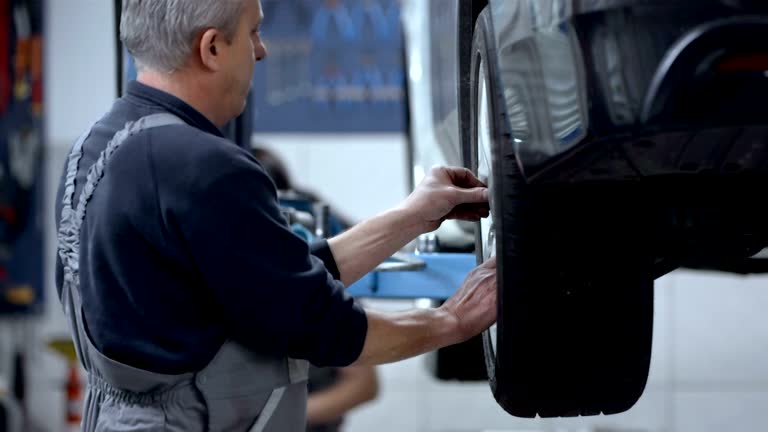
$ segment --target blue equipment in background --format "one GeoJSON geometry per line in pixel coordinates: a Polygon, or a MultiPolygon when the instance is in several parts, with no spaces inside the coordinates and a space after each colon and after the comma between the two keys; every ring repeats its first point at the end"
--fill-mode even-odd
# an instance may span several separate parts
{"type": "MultiPolygon", "coordinates": [[[[398,253],[346,289],[349,294],[356,297],[391,299],[423,299],[444,300],[451,296],[461,285],[467,275],[476,265],[476,258],[473,253],[398,253]]],[[[336,217],[329,210],[328,206],[293,194],[280,193],[280,205],[286,209],[285,213],[295,232],[309,242],[319,237],[330,237],[340,234],[344,228],[336,217]]]]}
{"type": "Polygon", "coordinates": [[[422,254],[407,254],[395,257],[347,288],[347,292],[356,297],[365,297],[395,299],[425,299],[443,300],[447,299],[460,287],[467,275],[476,265],[476,258],[474,254],[466,253],[424,253],[422,254]]]}

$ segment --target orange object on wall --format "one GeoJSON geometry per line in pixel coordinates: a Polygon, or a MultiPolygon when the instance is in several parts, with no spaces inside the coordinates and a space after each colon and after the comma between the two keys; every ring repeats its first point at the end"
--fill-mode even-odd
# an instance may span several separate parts
{"type": "Polygon", "coordinates": [[[23,38],[19,37],[16,42],[16,49],[14,67],[14,74],[15,78],[14,93],[16,100],[21,101],[27,99],[31,90],[29,85],[27,72],[29,67],[30,59],[30,39],[23,38]]]}
{"type": "Polygon", "coordinates": [[[80,426],[82,420],[83,400],[84,392],[77,363],[72,363],[70,366],[68,377],[66,384],[66,418],[67,426],[71,429],[80,426]]]}
{"type": "Polygon", "coordinates": [[[30,62],[29,66],[31,83],[32,87],[31,92],[31,100],[33,113],[38,117],[42,115],[43,103],[43,38],[39,33],[32,36],[30,43],[30,62]]]}

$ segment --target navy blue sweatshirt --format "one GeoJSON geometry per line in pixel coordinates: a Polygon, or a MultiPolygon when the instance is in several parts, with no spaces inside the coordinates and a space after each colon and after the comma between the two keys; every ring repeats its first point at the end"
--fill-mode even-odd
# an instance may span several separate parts
{"type": "MultiPolygon", "coordinates": [[[[170,112],[188,123],[151,129],[129,137],[113,155],[88,207],[81,233],[80,280],[87,331],[96,347],[109,357],[132,366],[160,373],[175,374],[203,369],[227,339],[232,339],[255,351],[308,360],[319,366],[345,366],[358,358],[368,329],[365,313],[345,292],[327,242],[310,246],[290,230],[278,207],[275,186],[261,166],[247,151],[224,139],[220,131],[203,115],[176,97],[137,82],[131,82],[126,93],[96,125],[84,145],[84,152],[76,182],[76,199],[84,182],[86,170],[104,149],[109,139],[128,122],[158,112],[170,112]]],[[[63,176],[57,196],[56,217],[60,223],[63,176]]],[[[61,295],[62,265],[57,258],[56,284],[61,295]]]]}

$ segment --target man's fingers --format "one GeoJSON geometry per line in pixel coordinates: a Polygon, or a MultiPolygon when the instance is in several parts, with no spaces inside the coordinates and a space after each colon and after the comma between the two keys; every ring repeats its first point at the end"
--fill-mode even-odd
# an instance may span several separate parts
{"type": "Polygon", "coordinates": [[[474,203],[472,204],[462,204],[455,207],[446,217],[446,219],[455,219],[472,221],[476,221],[482,218],[488,217],[490,214],[490,209],[487,203],[474,203]]]}
{"type": "Polygon", "coordinates": [[[492,256],[480,266],[487,269],[495,269],[496,267],[496,256],[492,256]]]}
{"type": "Polygon", "coordinates": [[[456,187],[453,190],[457,198],[458,202],[457,204],[480,203],[487,203],[489,200],[489,190],[485,187],[477,187],[466,189],[456,187]]]}
{"type": "Polygon", "coordinates": [[[476,222],[480,220],[489,216],[489,212],[480,210],[476,211],[467,210],[465,211],[458,211],[452,212],[445,218],[447,219],[458,220],[472,222],[476,222]]]}
{"type": "Polygon", "coordinates": [[[486,187],[486,185],[475,176],[470,169],[459,167],[444,167],[445,171],[449,176],[454,185],[465,188],[486,187]]]}

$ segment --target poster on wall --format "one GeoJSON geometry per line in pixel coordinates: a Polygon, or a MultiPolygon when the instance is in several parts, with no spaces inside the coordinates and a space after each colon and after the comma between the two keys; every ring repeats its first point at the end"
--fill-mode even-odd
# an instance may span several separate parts
{"type": "MultiPolygon", "coordinates": [[[[257,133],[299,133],[404,132],[407,106],[404,67],[404,45],[400,15],[400,0],[261,0],[265,19],[260,33],[270,52],[267,59],[256,65],[249,107],[253,130],[257,133]]],[[[136,78],[135,63],[128,53],[124,51],[123,71],[124,83],[136,78]]]]}
{"type": "Polygon", "coordinates": [[[43,0],[0,0],[0,91],[0,315],[41,312],[43,287],[43,232],[42,228],[43,170],[43,0]]]}
{"type": "Polygon", "coordinates": [[[404,132],[406,103],[405,97],[404,52],[399,0],[262,0],[265,17],[261,32],[269,51],[268,59],[256,67],[253,88],[254,131],[258,133],[267,132],[404,132]]]}

